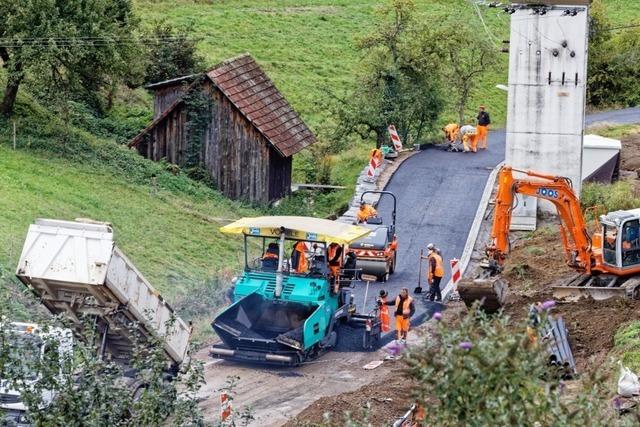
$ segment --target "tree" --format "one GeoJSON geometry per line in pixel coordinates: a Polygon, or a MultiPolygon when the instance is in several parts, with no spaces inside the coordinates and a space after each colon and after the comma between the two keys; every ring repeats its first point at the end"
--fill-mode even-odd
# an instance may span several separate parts
{"type": "Polygon", "coordinates": [[[607,16],[606,8],[601,0],[594,0],[591,5],[590,12],[589,49],[587,100],[589,104],[597,107],[616,106],[631,106],[640,104],[640,92],[638,88],[640,84],[640,70],[637,65],[640,60],[640,28],[624,28],[612,32],[612,25],[607,16]]]}
{"type": "Polygon", "coordinates": [[[180,76],[190,75],[201,71],[202,67],[203,58],[197,54],[197,40],[189,38],[186,30],[174,28],[171,24],[164,22],[157,22],[147,36],[154,43],[150,45],[149,52],[149,60],[146,70],[145,83],[151,83],[166,80],[180,76]]]}
{"type": "Polygon", "coordinates": [[[29,74],[55,95],[61,91],[65,94],[84,89],[93,95],[100,89],[112,87],[113,81],[121,78],[126,74],[138,51],[138,45],[132,34],[137,24],[133,14],[131,0],[0,0],[0,56],[3,66],[7,71],[7,82],[0,109],[0,114],[7,116],[11,115],[20,86],[29,74]]]}
{"type": "Polygon", "coordinates": [[[372,33],[358,41],[357,47],[363,55],[356,85],[351,93],[342,98],[336,97],[334,107],[339,124],[334,139],[340,139],[345,135],[354,133],[365,139],[374,133],[378,147],[388,140],[387,125],[394,124],[399,131],[402,139],[419,140],[424,132],[432,129],[444,105],[440,90],[440,82],[436,67],[431,57],[416,49],[411,42],[418,28],[413,15],[415,10],[412,0],[393,0],[390,4],[379,11],[381,25],[372,33]]]}
{"type": "MultiPolygon", "coordinates": [[[[425,55],[435,58],[434,62],[438,65],[438,69],[458,115],[459,123],[464,124],[467,103],[484,74],[494,68],[498,60],[498,50],[492,43],[488,36],[475,24],[473,19],[466,19],[462,24],[460,15],[454,16],[436,16],[422,22],[421,27],[413,41],[416,50],[425,55]]],[[[464,10],[466,4],[460,4],[460,10],[464,10]]]]}
{"type": "Polygon", "coordinates": [[[86,319],[83,335],[87,342],[75,341],[72,348],[61,352],[60,328],[65,327],[63,318],[45,319],[39,322],[43,335],[18,335],[7,321],[5,306],[0,307],[0,376],[5,386],[17,391],[28,410],[28,418],[35,426],[155,426],[164,424],[167,418],[171,416],[171,426],[200,426],[204,424],[197,402],[197,393],[204,381],[202,364],[195,361],[182,369],[172,381],[167,381],[164,369],[166,362],[162,345],[164,338],[155,336],[134,343],[131,365],[127,370],[115,363],[97,357],[97,347],[89,343],[101,343],[92,325],[91,319],[86,319]]]}

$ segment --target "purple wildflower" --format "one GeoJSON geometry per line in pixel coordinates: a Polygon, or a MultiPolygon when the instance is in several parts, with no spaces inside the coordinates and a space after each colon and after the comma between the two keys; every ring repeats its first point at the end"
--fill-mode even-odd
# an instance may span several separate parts
{"type": "Polygon", "coordinates": [[[473,346],[474,345],[470,342],[465,341],[459,343],[459,348],[464,350],[468,350],[472,348],[473,346]]]}
{"type": "Polygon", "coordinates": [[[616,396],[613,400],[613,404],[615,409],[618,410],[622,409],[621,408],[621,401],[619,396],[616,396]]]}
{"type": "Polygon", "coordinates": [[[441,312],[436,312],[435,314],[434,312],[433,318],[438,321],[440,321],[442,319],[442,315],[441,312]]]}
{"type": "Polygon", "coordinates": [[[554,300],[550,300],[543,302],[541,306],[541,309],[546,310],[548,310],[554,307],[555,307],[556,303],[554,300]]]}

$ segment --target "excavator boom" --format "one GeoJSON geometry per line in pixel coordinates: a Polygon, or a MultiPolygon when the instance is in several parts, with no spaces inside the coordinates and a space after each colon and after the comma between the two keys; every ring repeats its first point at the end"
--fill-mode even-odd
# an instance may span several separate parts
{"type": "Polygon", "coordinates": [[[590,273],[593,265],[592,242],[581,209],[580,203],[572,188],[571,182],[568,178],[552,176],[531,171],[526,171],[514,169],[505,165],[501,170],[498,177],[499,183],[494,218],[491,235],[491,242],[487,248],[487,252],[490,258],[497,266],[501,266],[510,250],[509,237],[509,232],[516,193],[539,198],[550,201],[557,209],[561,222],[560,231],[568,265],[581,272],[590,273]],[[527,176],[520,178],[514,178],[514,172],[519,172],[527,176]]]}

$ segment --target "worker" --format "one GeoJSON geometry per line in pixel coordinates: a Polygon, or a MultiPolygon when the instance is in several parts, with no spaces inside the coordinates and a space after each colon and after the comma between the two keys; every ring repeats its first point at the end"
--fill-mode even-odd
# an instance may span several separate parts
{"type": "Polygon", "coordinates": [[[479,111],[477,118],[477,125],[476,129],[477,137],[477,144],[480,149],[487,149],[487,143],[488,129],[491,122],[490,118],[489,113],[485,111],[485,106],[480,104],[479,111]]]}
{"type": "Polygon", "coordinates": [[[395,314],[397,338],[398,343],[402,344],[406,343],[407,336],[410,326],[410,319],[415,312],[415,307],[412,296],[410,296],[407,288],[402,288],[399,295],[396,297],[395,302],[388,302],[384,305],[394,305],[395,309],[394,316],[395,314]]]}
{"type": "Polygon", "coordinates": [[[342,258],[343,250],[342,246],[337,243],[331,242],[328,248],[328,259],[329,269],[331,274],[331,278],[333,282],[333,290],[334,294],[338,294],[340,285],[339,281],[340,277],[340,270],[342,266],[342,258]]]}
{"type": "Polygon", "coordinates": [[[361,201],[359,209],[357,213],[357,219],[358,223],[366,223],[368,219],[377,216],[377,211],[370,205],[363,201],[361,201]]]}
{"type": "Polygon", "coordinates": [[[441,302],[442,298],[440,286],[441,281],[444,275],[443,260],[438,250],[432,242],[427,246],[428,252],[428,256],[422,256],[423,259],[427,259],[429,263],[427,271],[427,279],[430,286],[430,295],[429,297],[430,301],[434,301],[441,302]]]}
{"type": "Polygon", "coordinates": [[[387,298],[389,293],[383,289],[379,291],[379,296],[377,300],[379,311],[379,316],[381,324],[381,328],[382,332],[388,332],[390,329],[389,315],[388,302],[387,298]]]}
{"type": "Polygon", "coordinates": [[[307,273],[308,269],[308,262],[306,254],[306,245],[304,241],[297,241],[294,246],[291,257],[291,265],[295,273],[303,274],[307,273]]]}
{"type": "Polygon", "coordinates": [[[445,139],[449,144],[448,151],[461,151],[458,140],[460,127],[457,123],[451,123],[444,126],[443,130],[445,134],[445,139]]]}
{"type": "Polygon", "coordinates": [[[462,139],[464,150],[466,152],[477,152],[477,132],[476,127],[470,124],[466,125],[461,127],[459,131],[462,139]]]}
{"type": "Polygon", "coordinates": [[[279,248],[277,243],[273,242],[269,243],[267,249],[262,258],[262,269],[265,271],[276,271],[278,267],[279,259],[279,248]]]}
{"type": "Polygon", "coordinates": [[[343,279],[349,280],[354,280],[356,275],[356,271],[357,257],[354,251],[348,251],[345,257],[344,266],[342,272],[343,279]]]}
{"type": "Polygon", "coordinates": [[[227,303],[227,305],[230,305],[234,303],[234,297],[236,282],[237,284],[238,277],[233,277],[232,280],[231,285],[225,292],[225,299],[227,303]]]}

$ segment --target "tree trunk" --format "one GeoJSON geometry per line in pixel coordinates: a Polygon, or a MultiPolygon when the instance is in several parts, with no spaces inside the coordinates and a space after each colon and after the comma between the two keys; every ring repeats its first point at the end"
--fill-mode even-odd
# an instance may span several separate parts
{"type": "Polygon", "coordinates": [[[7,83],[3,99],[0,105],[0,114],[6,117],[10,117],[13,111],[13,109],[17,95],[21,79],[10,79],[7,83]]]}
{"type": "Polygon", "coordinates": [[[380,149],[386,140],[386,129],[382,131],[380,130],[376,130],[376,148],[380,149]]]}
{"type": "Polygon", "coordinates": [[[23,77],[20,69],[16,75],[9,75],[7,82],[3,99],[0,105],[0,114],[6,117],[10,117],[13,112],[13,108],[16,100],[19,87],[23,77]]]}

